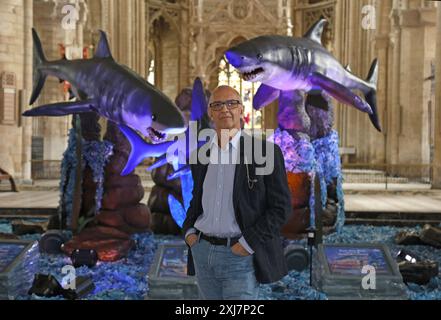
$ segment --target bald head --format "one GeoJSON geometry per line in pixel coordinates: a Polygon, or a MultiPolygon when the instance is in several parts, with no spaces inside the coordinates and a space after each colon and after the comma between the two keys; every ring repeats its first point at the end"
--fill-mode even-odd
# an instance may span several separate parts
{"type": "Polygon", "coordinates": [[[210,117],[214,124],[215,130],[230,129],[241,129],[241,119],[243,115],[243,109],[242,100],[240,94],[233,88],[229,86],[223,85],[217,87],[212,93],[210,98],[209,105],[214,102],[224,102],[232,100],[237,100],[241,103],[235,105],[231,108],[227,108],[225,103],[221,110],[217,109],[215,110],[209,106],[208,110],[208,113],[210,117]]]}
{"type": "Polygon", "coordinates": [[[242,100],[240,94],[233,88],[229,86],[225,85],[221,85],[221,86],[216,87],[213,91],[209,101],[209,103],[211,103],[215,101],[223,101],[232,99],[236,99],[240,101],[242,105],[242,100]]]}

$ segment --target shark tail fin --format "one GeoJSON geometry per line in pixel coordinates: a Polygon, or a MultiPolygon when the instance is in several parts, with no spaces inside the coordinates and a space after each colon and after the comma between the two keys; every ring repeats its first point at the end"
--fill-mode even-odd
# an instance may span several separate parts
{"type": "Polygon", "coordinates": [[[157,144],[150,144],[143,140],[134,130],[127,126],[120,124],[119,128],[129,142],[131,146],[131,151],[129,157],[125,166],[121,173],[122,176],[128,175],[147,157],[158,157],[162,155],[166,152],[168,147],[173,143],[173,141],[169,142],[169,141],[163,143],[157,144]]]}
{"type": "Polygon", "coordinates": [[[29,104],[32,105],[38,97],[44,85],[46,77],[47,76],[42,70],[43,65],[47,62],[46,58],[45,58],[40,39],[35,29],[32,27],[33,47],[33,64],[34,68],[33,73],[33,89],[29,104]]]}
{"type": "Polygon", "coordinates": [[[375,128],[381,133],[381,128],[378,116],[376,95],[378,75],[378,60],[374,59],[372,63],[366,80],[370,85],[369,91],[365,92],[365,97],[366,101],[370,106],[372,110],[372,114],[369,115],[371,121],[375,128]]]}

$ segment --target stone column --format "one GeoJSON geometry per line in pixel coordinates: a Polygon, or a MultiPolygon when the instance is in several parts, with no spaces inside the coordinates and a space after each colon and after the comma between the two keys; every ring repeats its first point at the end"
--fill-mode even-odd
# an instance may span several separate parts
{"type": "MultiPolygon", "coordinates": [[[[335,36],[333,53],[342,65],[349,65],[353,73],[361,79],[365,79],[372,63],[376,57],[379,61],[379,75],[377,85],[377,107],[381,125],[385,128],[387,100],[388,92],[386,91],[387,75],[389,66],[388,61],[389,41],[388,37],[389,29],[389,16],[391,8],[391,3],[387,1],[383,2],[375,2],[368,0],[361,1],[337,1],[335,5],[335,36]],[[371,16],[370,25],[366,25],[367,14],[375,13],[375,19],[371,16]]],[[[360,163],[385,163],[385,135],[377,132],[371,123],[368,115],[357,110],[351,106],[339,103],[335,111],[335,122],[340,138],[340,144],[344,147],[356,147],[356,156],[350,159],[343,158],[344,162],[353,161],[360,163]]]]}
{"type": "Polygon", "coordinates": [[[137,0],[136,7],[136,58],[137,64],[136,69],[139,74],[144,78],[146,78],[148,69],[146,55],[146,49],[145,51],[147,41],[146,36],[146,30],[145,11],[146,6],[144,0],[137,0]]]}
{"type": "Polygon", "coordinates": [[[401,125],[398,139],[399,147],[398,159],[400,163],[407,164],[429,164],[429,156],[430,152],[428,138],[428,130],[426,126],[429,122],[428,117],[428,102],[430,98],[430,91],[427,91],[429,85],[424,80],[430,72],[430,62],[434,57],[435,42],[433,40],[436,34],[433,32],[436,20],[435,10],[432,8],[414,8],[402,10],[399,15],[401,30],[401,48],[400,67],[401,71],[399,75],[399,100],[401,125]]]}
{"type": "Polygon", "coordinates": [[[7,77],[5,88],[10,96],[13,95],[12,102],[5,103],[8,116],[3,123],[3,116],[0,122],[0,135],[1,139],[0,146],[0,167],[5,170],[18,180],[30,180],[30,133],[32,121],[21,117],[20,104],[23,108],[27,103],[27,92],[30,92],[32,73],[31,66],[32,50],[29,49],[28,40],[32,23],[32,1],[1,1],[0,6],[0,74],[6,72],[13,75],[7,77]]]}
{"type": "Polygon", "coordinates": [[[390,34],[391,50],[388,61],[390,68],[388,72],[388,98],[387,103],[389,107],[387,111],[387,124],[386,131],[387,135],[386,156],[386,163],[391,164],[397,164],[398,162],[399,149],[398,138],[401,132],[401,108],[399,100],[400,95],[399,88],[400,84],[401,52],[401,28],[399,22],[399,10],[393,9],[390,16],[391,22],[391,30],[390,34]]]}
{"type": "MultiPolygon", "coordinates": [[[[379,67],[377,89],[377,106],[380,123],[382,130],[381,134],[375,131],[371,131],[370,139],[369,143],[371,147],[369,151],[375,163],[387,163],[388,149],[387,142],[389,135],[389,119],[388,114],[391,106],[390,106],[388,97],[391,95],[391,90],[389,80],[389,75],[391,67],[389,59],[392,49],[390,38],[390,32],[391,28],[390,15],[392,7],[392,2],[388,1],[380,1],[375,8],[376,10],[376,26],[374,56],[378,57],[379,67]]],[[[372,127],[369,122],[368,126],[372,127]]],[[[372,61],[368,61],[369,65],[372,61]]]]}
{"type": "Polygon", "coordinates": [[[179,75],[178,92],[181,92],[185,88],[191,85],[193,79],[189,75],[189,40],[190,36],[189,23],[190,23],[189,18],[189,8],[183,8],[180,14],[180,25],[184,27],[181,30],[180,42],[179,49],[180,52],[179,57],[179,75]]]}
{"type": "Polygon", "coordinates": [[[435,101],[435,133],[433,166],[432,187],[434,188],[441,189],[441,37],[439,36],[441,33],[441,5],[438,3],[437,14],[437,29],[436,56],[435,60],[436,64],[436,70],[435,77],[436,85],[435,90],[436,94],[435,101]]]}
{"type": "MultiPolygon", "coordinates": [[[[20,101],[23,110],[28,106],[28,98],[32,90],[32,70],[33,64],[32,60],[33,56],[31,30],[32,25],[33,26],[33,0],[26,0],[23,2],[24,6],[24,37],[23,41],[24,55],[24,74],[23,89],[20,101]]],[[[22,176],[25,181],[31,181],[31,157],[32,135],[32,119],[23,117],[22,116],[21,123],[23,129],[22,144],[22,176]]]]}
{"type": "MultiPolygon", "coordinates": [[[[33,24],[41,40],[43,50],[47,60],[50,61],[61,59],[59,44],[68,45],[65,40],[69,40],[62,27],[62,20],[64,16],[61,11],[64,4],[63,2],[55,2],[33,1],[34,11],[33,24]]],[[[39,136],[44,138],[44,145],[43,160],[61,160],[64,151],[67,145],[67,135],[70,122],[70,117],[36,117],[32,119],[34,129],[33,136],[39,136]]],[[[64,96],[59,79],[49,76],[46,80],[42,91],[39,97],[32,107],[64,101],[64,96]]],[[[29,99],[30,93],[29,91],[27,99],[29,99]]]]}

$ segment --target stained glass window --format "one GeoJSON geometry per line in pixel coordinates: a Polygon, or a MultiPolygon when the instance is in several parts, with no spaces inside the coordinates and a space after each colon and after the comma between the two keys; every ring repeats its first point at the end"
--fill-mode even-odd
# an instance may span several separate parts
{"type": "Polygon", "coordinates": [[[245,81],[241,78],[239,73],[234,67],[229,64],[227,60],[223,57],[220,62],[219,66],[218,85],[227,85],[232,87],[236,89],[240,94],[242,98],[244,107],[244,127],[251,129],[261,129],[263,124],[262,113],[253,109],[252,105],[253,97],[261,83],[256,83],[245,81]]]}

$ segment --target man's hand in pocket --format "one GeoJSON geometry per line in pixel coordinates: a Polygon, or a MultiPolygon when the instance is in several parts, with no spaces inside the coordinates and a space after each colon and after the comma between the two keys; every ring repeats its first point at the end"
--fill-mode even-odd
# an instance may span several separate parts
{"type": "Polygon", "coordinates": [[[250,254],[239,242],[235,244],[231,247],[232,252],[236,255],[241,256],[245,256],[243,257],[250,255],[250,254]]]}
{"type": "Polygon", "coordinates": [[[198,236],[195,234],[191,234],[187,236],[185,240],[187,244],[191,247],[198,241],[198,236]]]}

